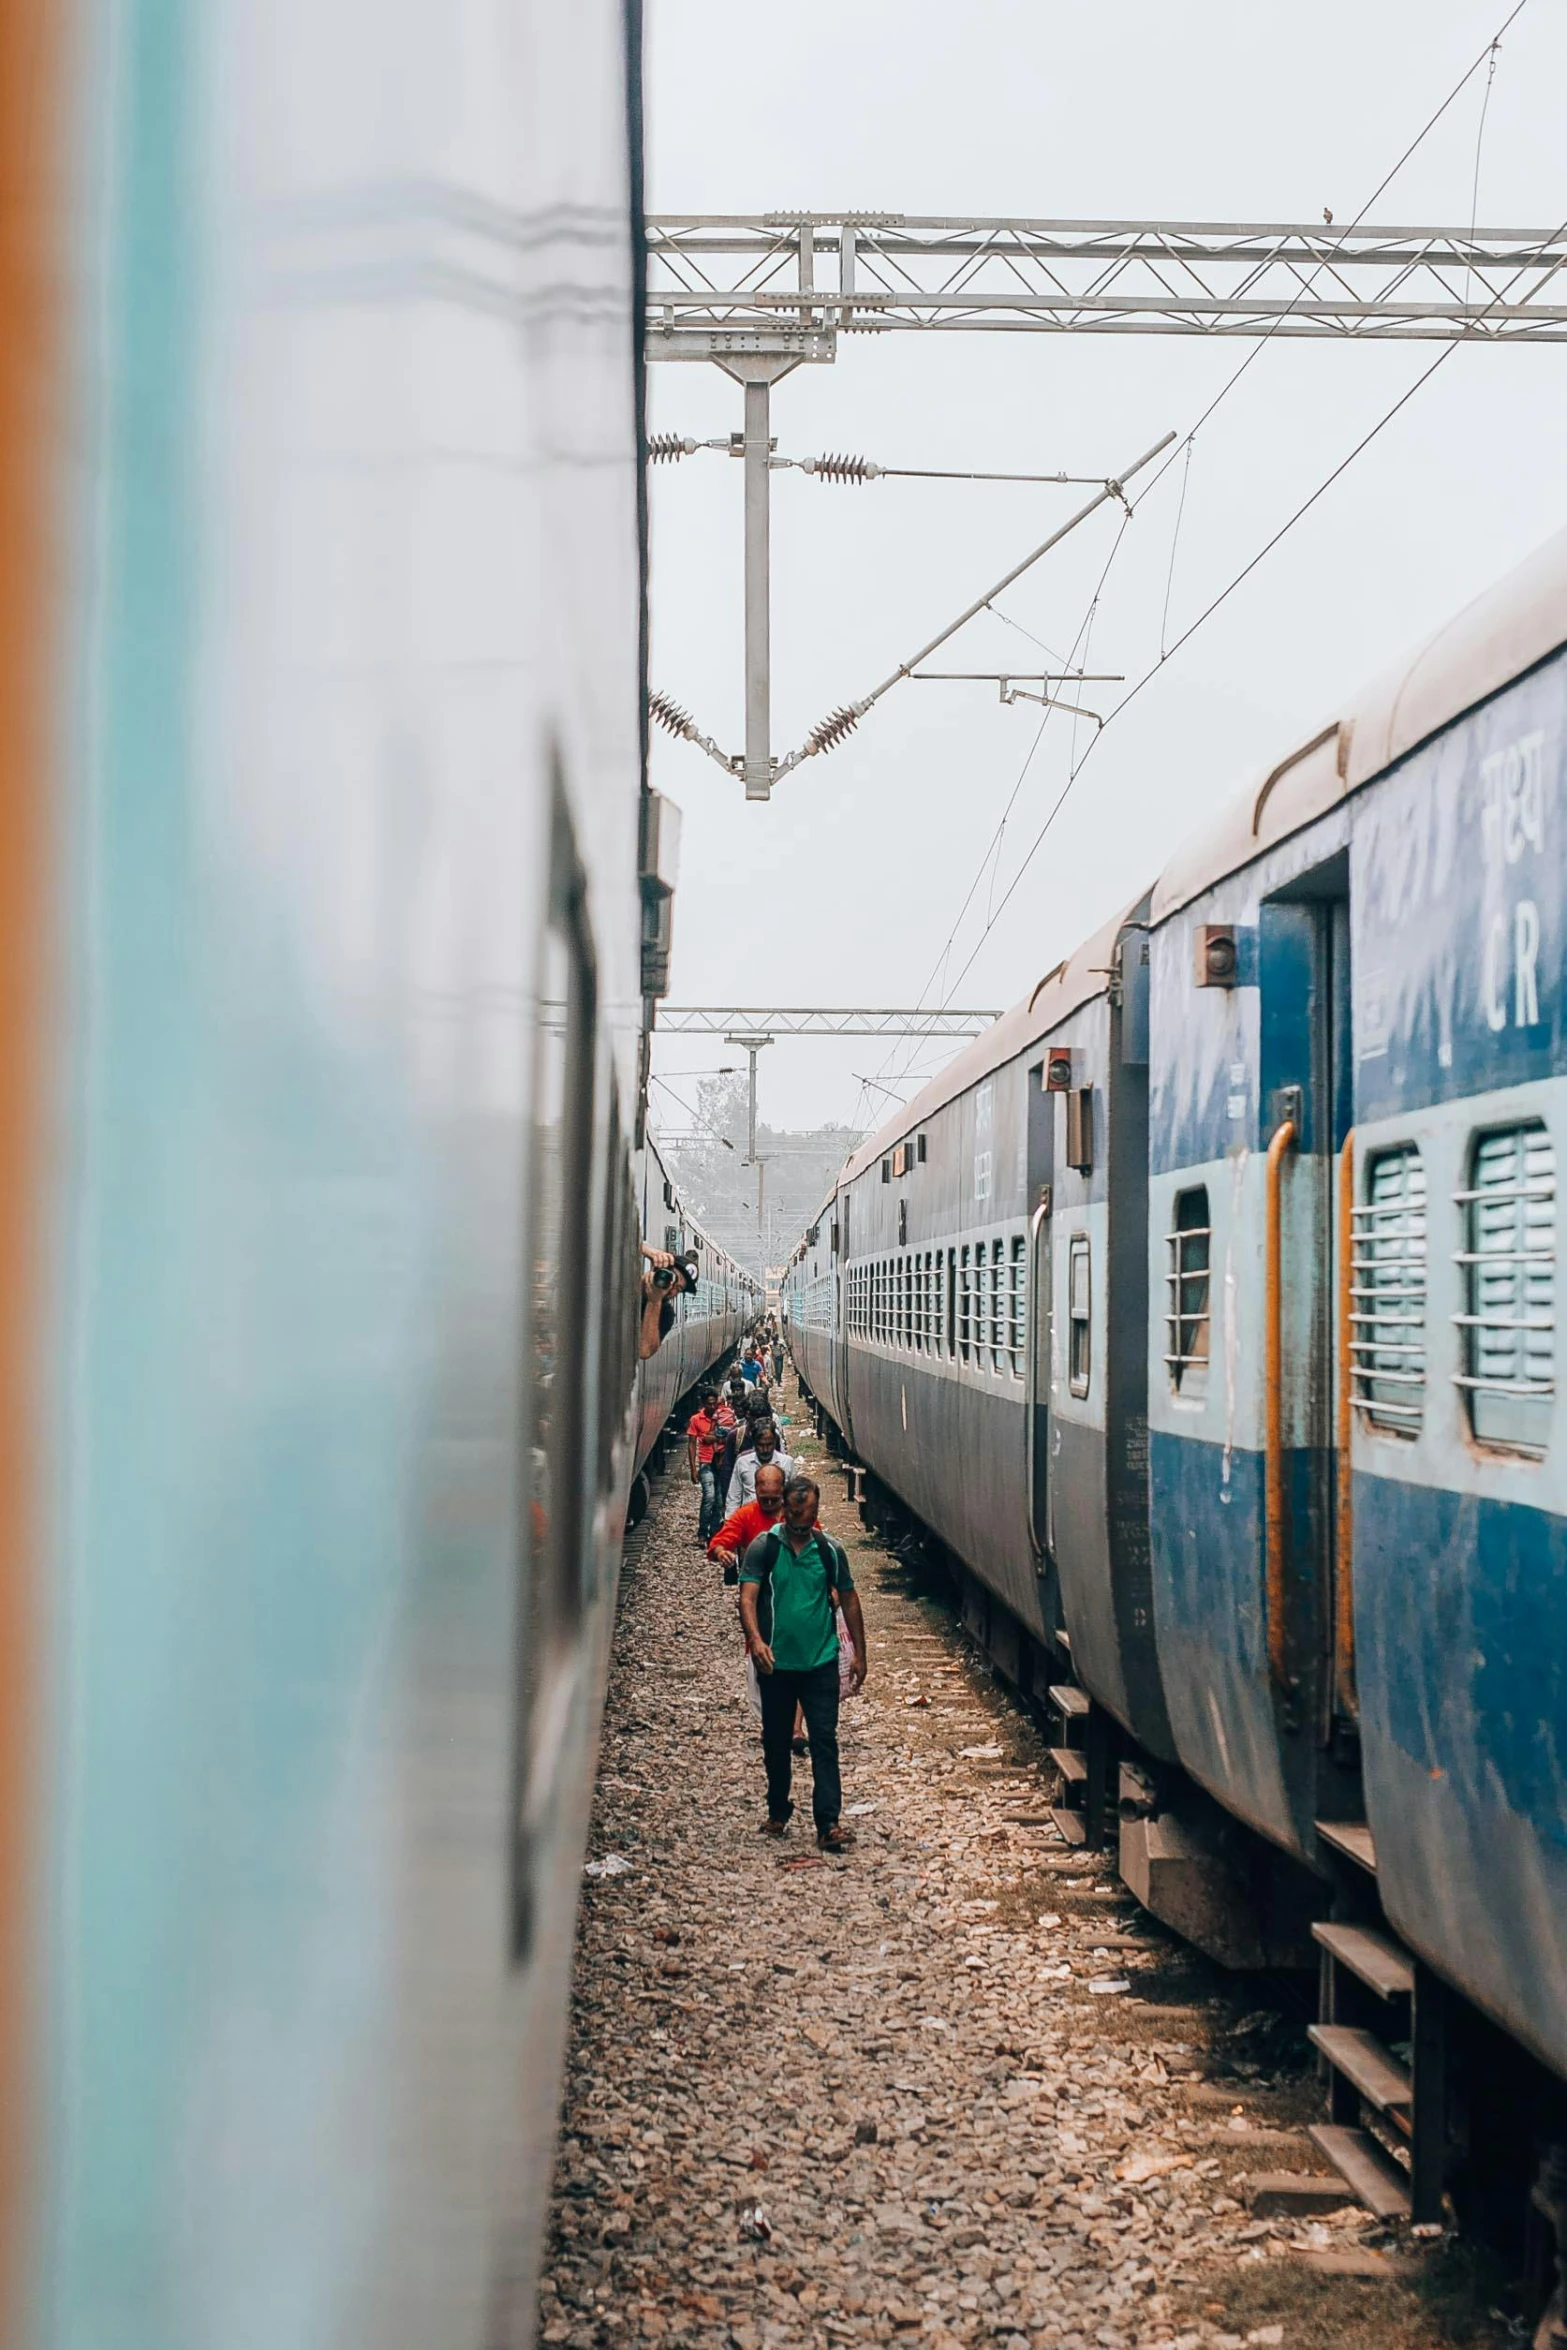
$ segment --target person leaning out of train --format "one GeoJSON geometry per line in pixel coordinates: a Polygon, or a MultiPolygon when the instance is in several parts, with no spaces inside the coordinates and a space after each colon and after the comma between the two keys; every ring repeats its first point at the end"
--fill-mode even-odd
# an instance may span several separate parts
{"type": "Polygon", "coordinates": [[[695,1294],[697,1281],[695,1257],[678,1258],[643,1241],[640,1252],[648,1262],[641,1279],[642,1301],[639,1338],[639,1360],[651,1360],[673,1327],[676,1319],[676,1300],[682,1295],[695,1294]]]}
{"type": "Polygon", "coordinates": [[[812,1805],[818,1846],[827,1851],[843,1850],[850,1840],[840,1823],[842,1800],[838,1747],[840,1669],[837,1612],[841,1607],[853,1650],[847,1693],[857,1694],[867,1678],[868,1662],[863,1614],[845,1552],[818,1524],[819,1489],[811,1478],[795,1475],[786,1485],[783,1523],[751,1541],[740,1568],[739,1603],[748,1652],[757,1670],[762,1710],[762,1738],[767,1785],[766,1835],[782,1837],[792,1814],[792,1748],[797,1706],[802,1710],[812,1766],[812,1805]]]}
{"type": "MultiPolygon", "coordinates": [[[[697,1407],[687,1424],[688,1459],[691,1481],[700,1486],[701,1496],[697,1539],[704,1549],[716,1530],[721,1516],[716,1462],[722,1448],[723,1432],[719,1420],[720,1406],[716,1388],[707,1385],[701,1390],[697,1407]]],[[[729,1427],[734,1425],[732,1412],[728,1419],[729,1427]]]]}
{"type": "Polygon", "coordinates": [[[738,1565],[751,1541],[781,1521],[785,1488],[785,1473],[775,1462],[763,1466],[757,1473],[755,1496],[727,1517],[708,1546],[708,1556],[723,1566],[724,1584],[733,1585],[738,1582],[738,1565]]]}
{"type": "Polygon", "coordinates": [[[792,1457],[782,1451],[778,1431],[771,1417],[762,1417],[752,1423],[746,1446],[738,1454],[726,1497],[726,1510],[730,1517],[748,1501],[756,1498],[756,1482],[759,1470],[776,1465],[788,1480],[796,1465],[792,1457]]]}

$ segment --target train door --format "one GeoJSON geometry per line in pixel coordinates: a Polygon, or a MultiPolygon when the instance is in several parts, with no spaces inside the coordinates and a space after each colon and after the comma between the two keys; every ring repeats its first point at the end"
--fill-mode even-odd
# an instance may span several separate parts
{"type": "Polygon", "coordinates": [[[1269,1668],[1287,1723],[1329,1746],[1352,1710],[1353,1660],[1349,1650],[1349,1524],[1340,1501],[1339,1446],[1345,1385],[1341,1284],[1348,1278],[1347,1247],[1341,1237],[1342,1172],[1351,1135],[1353,1089],[1348,856],[1342,851],[1263,904],[1260,911],[1261,1067],[1265,1160],[1264,1521],[1269,1668]]]}
{"type": "Polygon", "coordinates": [[[1053,1305],[1052,1252],[1052,1198],[1055,1140],[1055,1098],[1046,1088],[1047,1063],[1043,1060],[1028,1072],[1027,1110],[1028,1300],[1028,1342],[1025,1403],[1027,1466],[1031,1543],[1040,1573],[1047,1570],[1052,1550],[1050,1456],[1053,1305]]]}

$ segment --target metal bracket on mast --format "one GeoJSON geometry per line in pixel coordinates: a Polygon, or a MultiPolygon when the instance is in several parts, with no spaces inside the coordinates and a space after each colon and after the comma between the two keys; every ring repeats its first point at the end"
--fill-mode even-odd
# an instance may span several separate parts
{"type": "Polygon", "coordinates": [[[745,423],[743,445],[744,499],[745,746],[740,770],[747,800],[768,801],[777,768],[770,742],[770,466],[773,445],[770,435],[770,390],[800,362],[797,357],[731,354],[717,358],[717,364],[743,387],[745,423]]]}

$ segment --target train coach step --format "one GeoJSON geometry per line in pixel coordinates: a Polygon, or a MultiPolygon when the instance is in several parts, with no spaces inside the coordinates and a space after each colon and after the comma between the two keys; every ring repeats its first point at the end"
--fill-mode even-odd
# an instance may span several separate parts
{"type": "Polygon", "coordinates": [[[1050,1815],[1052,1821],[1067,1843],[1076,1846],[1084,1845],[1087,1837],[1087,1825],[1083,1814],[1066,1806],[1052,1807],[1050,1815]]]}
{"type": "Polygon", "coordinates": [[[1088,1777],[1088,1766],[1086,1758],[1081,1750],[1067,1747],[1053,1747],[1048,1750],[1049,1758],[1060,1771],[1064,1779],[1071,1783],[1085,1782],[1088,1777]]]}
{"type": "Polygon", "coordinates": [[[1364,1823],[1319,1821],[1313,1823],[1319,1840],[1351,1860],[1372,1875],[1376,1873],[1375,1845],[1371,1830],[1364,1823]]]}
{"type": "Polygon", "coordinates": [[[1333,2124],[1311,2125],[1308,2135],[1362,2205],[1381,2220],[1410,2217],[1411,2193],[1407,2176],[1368,2132],[1333,2124]]]}
{"type": "Polygon", "coordinates": [[[1369,1927],[1319,1921],[1312,1924],[1313,1937],[1331,1957],[1384,1999],[1413,1994],[1414,1986],[1413,1959],[1390,1936],[1369,1927]]]}
{"type": "Polygon", "coordinates": [[[1247,2185],[1246,2203],[1255,2217],[1314,2216],[1340,2209],[1357,2197],[1338,2170],[1332,2175],[1274,2172],[1253,2174],[1247,2185]]]}
{"type": "Polygon", "coordinates": [[[1328,2061],[1370,2105],[1383,2113],[1406,2121],[1412,2106],[1412,2084],[1408,2070],[1399,2064],[1374,2034],[1361,2029],[1338,2025],[1312,2024],[1307,2035],[1328,2061]]]}
{"type": "Polygon", "coordinates": [[[1073,1684],[1057,1684],[1049,1686],[1047,1694],[1050,1703],[1066,1720],[1086,1718],[1091,1711],[1091,1701],[1086,1691],[1073,1684]]]}

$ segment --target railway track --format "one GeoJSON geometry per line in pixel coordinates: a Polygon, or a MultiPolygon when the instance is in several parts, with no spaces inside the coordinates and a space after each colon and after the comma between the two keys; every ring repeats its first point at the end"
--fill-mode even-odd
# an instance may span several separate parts
{"type": "Polygon", "coordinates": [[[694,1543],[694,1494],[678,1468],[659,1485],[625,1572],[575,1984],[573,2029],[540,2336],[551,2345],[671,2341],[705,2350],[885,2341],[1116,2350],[1275,2342],[1411,2350],[1509,2340],[1450,2243],[1413,2243],[1347,2204],[1317,2163],[1304,2127],[1320,2108],[1301,2013],[1259,2000],[1255,1982],[1226,1977],[1137,1910],[1104,1861],[1073,1852],[1049,1817],[1055,1782],[1041,1734],[1001,1689],[950,1612],[870,1538],[827,1479],[823,1517],[852,1553],[873,1642],[870,1687],[843,1715],[845,1796],[859,1840],[848,1861],[821,1860],[798,1828],[782,1852],[760,1840],[760,1761],[744,1697],[730,1600],[694,1543]]]}

